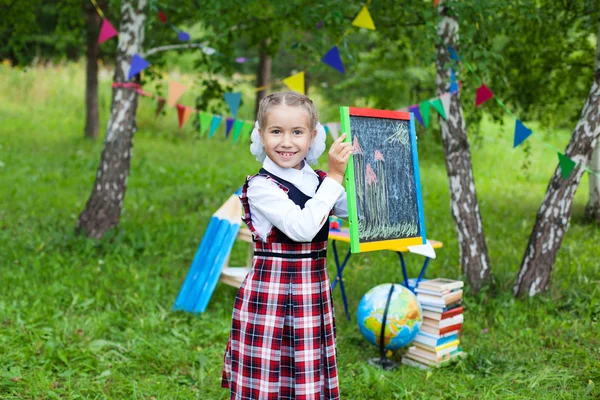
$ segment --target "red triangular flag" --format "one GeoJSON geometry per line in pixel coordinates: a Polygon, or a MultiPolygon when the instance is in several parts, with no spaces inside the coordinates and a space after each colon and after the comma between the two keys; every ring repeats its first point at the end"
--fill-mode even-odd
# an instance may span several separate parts
{"type": "Polygon", "coordinates": [[[167,18],[164,12],[163,11],[159,11],[158,14],[158,16],[160,20],[163,24],[167,22],[167,18]]]}
{"type": "Polygon", "coordinates": [[[109,19],[104,18],[101,27],[98,39],[99,44],[113,37],[118,35],[117,31],[108,20],[109,19]]]}
{"type": "Polygon", "coordinates": [[[477,89],[475,102],[475,106],[477,107],[495,96],[494,95],[493,93],[486,85],[482,83],[482,85],[477,89]]]}
{"type": "Polygon", "coordinates": [[[178,104],[176,105],[178,116],[179,124],[179,128],[181,129],[187,120],[188,120],[192,113],[192,108],[188,107],[178,104]]]}

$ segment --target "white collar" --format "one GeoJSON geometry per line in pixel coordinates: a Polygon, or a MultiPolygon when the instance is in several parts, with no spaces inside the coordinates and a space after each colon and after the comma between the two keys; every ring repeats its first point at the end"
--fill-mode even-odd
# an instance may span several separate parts
{"type": "Polygon", "coordinates": [[[274,162],[267,156],[263,163],[263,168],[269,172],[297,186],[301,185],[303,180],[303,175],[306,174],[313,175],[318,177],[315,171],[309,166],[307,162],[303,160],[303,166],[301,169],[289,168],[283,168],[278,165],[274,162]]]}

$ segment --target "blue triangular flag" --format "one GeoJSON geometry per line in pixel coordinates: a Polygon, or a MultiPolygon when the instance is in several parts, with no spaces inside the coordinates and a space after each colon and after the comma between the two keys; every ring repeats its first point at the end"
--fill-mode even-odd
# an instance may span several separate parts
{"type": "Polygon", "coordinates": [[[532,134],[532,131],[525,126],[518,118],[516,122],[514,134],[514,143],[513,148],[515,148],[519,145],[532,134]]]}
{"type": "Polygon", "coordinates": [[[450,93],[454,93],[458,91],[458,84],[456,80],[456,75],[454,69],[451,68],[450,86],[449,91],[450,93]]]}
{"type": "Polygon", "coordinates": [[[150,65],[147,61],[136,53],[132,56],[130,68],[128,72],[128,80],[132,79],[134,76],[138,74],[145,69],[150,65]]]}
{"type": "Polygon", "coordinates": [[[190,40],[190,36],[187,32],[183,31],[180,31],[178,34],[178,39],[181,41],[188,41],[190,40]]]}
{"type": "Polygon", "coordinates": [[[210,128],[209,138],[212,138],[216,130],[221,122],[222,118],[222,116],[217,115],[213,115],[210,128]]]}
{"type": "Polygon", "coordinates": [[[224,98],[226,102],[230,109],[234,119],[237,117],[237,113],[241,102],[241,95],[240,91],[235,93],[226,93],[224,94],[224,98]]]}
{"type": "Polygon", "coordinates": [[[424,127],[425,127],[424,121],[423,120],[419,109],[419,105],[414,105],[409,107],[409,112],[412,112],[419,123],[424,127]]]}
{"type": "Polygon", "coordinates": [[[456,51],[450,46],[448,46],[448,50],[450,54],[451,59],[458,62],[460,59],[459,55],[458,57],[456,51]]]}
{"type": "Polygon", "coordinates": [[[234,120],[233,118],[227,118],[226,121],[226,137],[228,137],[231,130],[233,126],[234,120]]]}
{"type": "Polygon", "coordinates": [[[334,46],[323,56],[322,61],[342,73],[346,73],[340,57],[339,51],[337,46],[334,46]]]}

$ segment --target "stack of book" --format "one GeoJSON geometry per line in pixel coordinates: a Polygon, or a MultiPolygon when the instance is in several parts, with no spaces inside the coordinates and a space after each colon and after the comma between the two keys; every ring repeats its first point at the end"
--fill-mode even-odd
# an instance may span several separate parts
{"type": "Polygon", "coordinates": [[[461,330],[463,321],[462,292],[463,281],[440,278],[420,282],[415,290],[423,311],[423,321],[419,332],[412,343],[412,345],[402,359],[403,364],[424,368],[433,367],[440,367],[448,364],[465,354],[459,346],[460,342],[458,335],[461,330]]]}

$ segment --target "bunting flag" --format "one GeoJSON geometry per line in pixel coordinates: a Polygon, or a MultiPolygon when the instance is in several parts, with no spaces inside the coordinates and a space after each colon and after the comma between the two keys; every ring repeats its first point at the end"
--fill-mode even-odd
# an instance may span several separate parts
{"type": "Polygon", "coordinates": [[[233,143],[236,143],[238,139],[244,125],[244,121],[236,119],[233,126],[233,143]]]}
{"type": "Polygon", "coordinates": [[[409,112],[412,112],[419,123],[423,126],[425,126],[421,115],[419,109],[419,105],[414,105],[409,107],[409,112]]]}
{"type": "Polygon", "coordinates": [[[373,21],[369,12],[366,6],[363,6],[361,10],[357,15],[353,21],[352,24],[354,26],[366,28],[371,30],[375,30],[375,27],[373,21]]]}
{"type": "Polygon", "coordinates": [[[457,62],[461,61],[460,60],[460,58],[457,54],[455,50],[455,49],[450,46],[448,46],[448,50],[450,54],[451,59],[457,62]]]}
{"type": "Polygon", "coordinates": [[[241,138],[241,141],[245,143],[249,141],[250,139],[251,133],[254,127],[254,123],[249,121],[245,121],[242,130],[240,134],[241,138]]]}
{"type": "Polygon", "coordinates": [[[419,105],[419,109],[422,117],[424,127],[427,128],[429,127],[430,115],[430,105],[429,100],[424,100],[426,101],[422,101],[419,105]]]}
{"type": "Polygon", "coordinates": [[[295,91],[301,94],[305,94],[304,76],[304,72],[300,72],[298,73],[293,75],[283,80],[283,82],[291,89],[289,90],[295,91]]]}
{"type": "Polygon", "coordinates": [[[162,11],[158,11],[158,17],[160,21],[164,24],[167,23],[167,18],[164,12],[162,11]]]}
{"type": "Polygon", "coordinates": [[[128,80],[131,80],[134,76],[138,74],[145,69],[150,65],[147,61],[136,53],[132,56],[130,68],[128,72],[128,80]]]}
{"type": "Polygon", "coordinates": [[[513,148],[515,148],[519,145],[525,140],[532,134],[532,130],[528,129],[519,119],[516,119],[515,129],[514,134],[514,141],[513,148]]]}
{"type": "Polygon", "coordinates": [[[458,90],[459,89],[458,84],[456,79],[456,75],[454,69],[451,68],[450,86],[449,91],[451,93],[456,93],[458,90]]]}
{"type": "Polygon", "coordinates": [[[433,3],[433,7],[437,7],[440,2],[440,0],[434,0],[433,3]]]}
{"type": "Polygon", "coordinates": [[[227,118],[226,121],[226,127],[225,136],[228,137],[231,130],[233,126],[234,120],[233,118],[227,118]]]}
{"type": "Polygon", "coordinates": [[[331,122],[333,123],[329,123],[325,124],[325,128],[326,126],[329,130],[329,133],[334,140],[336,140],[339,136],[339,132],[341,128],[341,127],[340,123],[336,122],[331,122]]]}
{"type": "Polygon", "coordinates": [[[109,39],[118,35],[118,33],[116,29],[111,24],[108,19],[104,18],[101,26],[98,39],[98,43],[100,44],[109,39]]]}
{"type": "Polygon", "coordinates": [[[224,94],[224,98],[232,114],[234,119],[237,117],[237,113],[241,102],[241,95],[240,91],[235,93],[226,93],[224,94]]]}
{"type": "Polygon", "coordinates": [[[158,98],[157,102],[157,106],[155,114],[155,118],[158,117],[158,116],[162,111],[166,102],[165,99],[161,98],[158,98]]]}
{"type": "Polygon", "coordinates": [[[573,160],[563,154],[559,152],[557,152],[559,160],[559,165],[561,170],[561,174],[564,181],[565,180],[567,179],[574,168],[576,164],[573,160]]]}
{"type": "Polygon", "coordinates": [[[334,46],[324,55],[321,61],[339,71],[342,73],[346,73],[340,57],[339,51],[337,46],[334,46]]]}
{"type": "Polygon", "coordinates": [[[190,40],[190,36],[187,32],[181,31],[178,34],[178,39],[181,41],[188,41],[190,40]]]}
{"type": "Polygon", "coordinates": [[[176,105],[178,116],[179,124],[179,128],[180,130],[187,121],[192,114],[193,110],[192,108],[178,104],[176,105]]]}
{"type": "Polygon", "coordinates": [[[210,126],[212,119],[212,115],[206,112],[201,112],[200,115],[200,132],[201,136],[204,136],[208,130],[210,126]]]}
{"type": "Polygon", "coordinates": [[[209,138],[212,138],[216,130],[220,124],[222,119],[222,116],[217,115],[213,115],[212,117],[210,129],[209,138]]]}
{"type": "Polygon", "coordinates": [[[477,107],[485,102],[489,100],[494,96],[492,92],[486,85],[482,83],[480,87],[477,89],[475,102],[475,106],[477,107]]]}
{"type": "Polygon", "coordinates": [[[436,98],[430,101],[431,108],[432,106],[444,120],[447,120],[446,114],[443,105],[440,96],[440,98],[436,98]]]}
{"type": "Polygon", "coordinates": [[[174,106],[179,98],[180,98],[187,88],[186,86],[180,83],[173,81],[169,81],[168,86],[168,96],[167,105],[170,107],[174,106]]]}
{"type": "Polygon", "coordinates": [[[439,98],[442,104],[444,112],[446,116],[446,120],[450,113],[450,103],[451,99],[450,98],[451,94],[449,93],[443,93],[439,98]]]}

